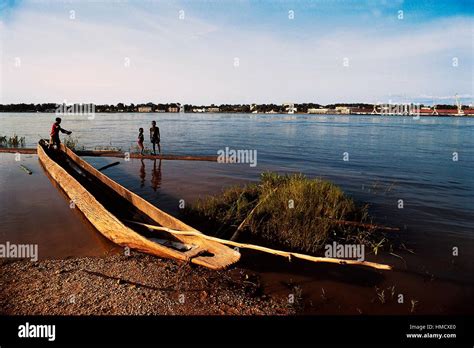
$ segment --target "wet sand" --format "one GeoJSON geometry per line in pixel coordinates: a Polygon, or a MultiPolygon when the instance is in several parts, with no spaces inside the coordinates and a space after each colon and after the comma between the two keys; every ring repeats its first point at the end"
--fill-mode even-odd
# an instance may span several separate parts
{"type": "Polygon", "coordinates": [[[39,262],[21,261],[0,261],[0,315],[271,315],[288,315],[295,312],[295,308],[283,299],[274,299],[262,293],[257,276],[238,269],[222,271],[213,271],[187,264],[180,264],[171,260],[163,260],[147,255],[132,252],[131,256],[117,255],[100,258],[74,258],[62,260],[44,260],[39,262]]]}
{"type": "MultiPolygon", "coordinates": [[[[460,257],[449,256],[451,245],[440,241],[430,241],[438,247],[431,251],[440,257],[427,259],[423,255],[397,251],[404,261],[393,255],[385,254],[377,256],[370,255],[368,260],[395,265],[396,271],[375,271],[367,268],[319,264],[297,261],[289,262],[282,258],[243,251],[242,261],[229,271],[256,274],[262,294],[288,304],[290,295],[297,299],[298,307],[292,305],[293,311],[304,314],[474,314],[472,299],[474,294],[472,278],[472,261],[468,252],[472,246],[462,245],[460,257]],[[399,303],[399,295],[403,295],[403,303],[399,303]]],[[[46,282],[39,289],[52,292],[82,286],[84,274],[76,272],[74,278],[58,279],[56,283],[50,283],[45,280],[57,271],[61,273],[70,260],[60,261],[69,257],[75,257],[78,263],[84,262],[93,269],[105,264],[114,269],[114,262],[122,263],[112,255],[122,253],[120,249],[101,236],[76,209],[70,209],[67,197],[51,183],[34,155],[22,155],[20,162],[15,162],[12,154],[0,154],[0,191],[1,195],[0,214],[4,222],[0,227],[0,242],[38,243],[41,262],[46,267],[44,273],[37,273],[29,260],[2,265],[2,279],[22,279],[2,287],[2,304],[9,305],[12,313],[20,313],[24,310],[41,314],[48,304],[39,299],[40,294],[28,289],[28,285],[38,277],[46,282]],[[21,303],[14,301],[15,296],[30,296],[31,300],[21,303]],[[31,176],[19,169],[19,164],[23,164],[34,172],[31,176]],[[84,260],[84,256],[101,256],[84,260]]],[[[216,163],[166,162],[133,160],[127,165],[123,164],[107,170],[106,174],[173,215],[179,213],[178,204],[181,199],[189,203],[198,197],[215,193],[230,185],[245,183],[240,167],[233,167],[232,172],[216,163]],[[211,171],[214,179],[209,181],[211,171]]],[[[139,313],[134,309],[129,308],[125,298],[115,298],[104,312],[117,314],[125,312],[113,308],[120,302],[133,313],[139,313]]],[[[93,301],[94,289],[102,285],[100,278],[88,277],[91,288],[84,288],[91,296],[88,301],[93,301]]],[[[97,168],[109,162],[105,158],[87,158],[97,168]]],[[[139,267],[133,263],[129,265],[121,264],[124,269],[129,269],[132,275],[139,267]]],[[[151,264],[172,262],[147,257],[151,264]]],[[[73,313],[59,306],[56,313],[73,313]]],[[[218,310],[209,308],[208,314],[219,314],[218,310]]],[[[119,278],[121,270],[117,269],[113,276],[119,278]]],[[[195,277],[191,271],[184,279],[195,277]]],[[[154,272],[157,282],[162,275],[154,272]]],[[[188,314],[198,313],[191,308],[188,314]]],[[[212,284],[205,290],[213,291],[212,284]]],[[[132,296],[130,302],[139,301],[132,296]]],[[[242,308],[241,314],[249,314],[242,308]]],[[[77,313],[87,313],[84,309],[77,313]]]]}

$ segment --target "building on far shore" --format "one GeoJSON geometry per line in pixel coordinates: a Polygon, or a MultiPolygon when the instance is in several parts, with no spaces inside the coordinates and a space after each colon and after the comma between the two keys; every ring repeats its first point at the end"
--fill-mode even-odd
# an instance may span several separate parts
{"type": "Polygon", "coordinates": [[[351,109],[349,107],[341,106],[336,106],[335,111],[336,113],[341,114],[349,114],[351,113],[351,109]]]}
{"type": "Polygon", "coordinates": [[[329,110],[328,108],[308,108],[307,113],[310,114],[327,114],[329,110]]]}
{"type": "Polygon", "coordinates": [[[351,108],[351,114],[371,114],[373,110],[373,108],[359,108],[355,107],[357,108],[351,108]]]}
{"type": "Polygon", "coordinates": [[[152,112],[152,107],[148,106],[139,106],[138,108],[138,112],[143,113],[147,113],[152,112]]]}
{"type": "Polygon", "coordinates": [[[205,111],[212,113],[216,113],[220,112],[220,108],[218,107],[210,107],[205,111]]]}
{"type": "Polygon", "coordinates": [[[170,106],[169,108],[168,106],[168,112],[171,113],[178,113],[180,109],[179,108],[179,107],[170,106]]]}

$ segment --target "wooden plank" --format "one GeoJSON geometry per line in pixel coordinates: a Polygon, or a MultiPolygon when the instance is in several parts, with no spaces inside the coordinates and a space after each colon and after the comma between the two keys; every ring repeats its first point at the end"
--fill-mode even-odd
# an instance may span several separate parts
{"type": "Polygon", "coordinates": [[[36,154],[37,152],[37,150],[33,148],[6,148],[0,147],[0,153],[11,153],[30,154],[36,154]]]}
{"type": "MultiPolygon", "coordinates": [[[[135,153],[130,153],[128,158],[149,159],[176,160],[201,161],[206,161],[217,162],[217,156],[202,156],[180,155],[167,154],[161,155],[142,155],[135,153]]],[[[103,157],[111,157],[124,158],[125,154],[121,152],[115,151],[75,151],[80,156],[103,157]]]]}
{"type": "MultiPolygon", "coordinates": [[[[172,160],[202,161],[217,162],[217,156],[203,156],[181,155],[177,155],[169,154],[153,156],[154,155],[142,155],[134,153],[130,153],[130,158],[147,159],[172,160]]],[[[80,156],[101,157],[106,157],[125,158],[125,153],[117,151],[101,150],[87,150],[83,151],[75,151],[76,154],[80,156]]],[[[38,150],[31,148],[0,148],[0,153],[9,153],[32,154],[36,154],[38,150]]]]}
{"type": "Polygon", "coordinates": [[[298,253],[278,250],[260,246],[258,245],[235,242],[235,241],[218,238],[202,234],[197,234],[193,231],[180,231],[160,226],[156,226],[133,221],[128,221],[128,222],[144,226],[150,229],[168,232],[176,236],[179,235],[195,235],[205,239],[212,240],[224,244],[240,248],[251,249],[271,254],[285,257],[291,260],[292,257],[298,258],[313,262],[334,263],[344,265],[356,265],[369,267],[384,270],[390,270],[393,268],[389,265],[366,261],[361,261],[349,259],[332,258],[324,257],[320,257],[298,253]]]}

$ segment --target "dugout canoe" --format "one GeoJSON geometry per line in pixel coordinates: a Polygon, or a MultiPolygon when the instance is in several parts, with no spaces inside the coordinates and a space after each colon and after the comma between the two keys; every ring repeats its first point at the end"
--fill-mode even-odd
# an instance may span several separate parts
{"type": "Polygon", "coordinates": [[[174,236],[165,232],[151,231],[146,227],[131,223],[129,221],[158,225],[175,230],[200,232],[176,218],[164,212],[100,172],[62,144],[58,150],[49,149],[47,141],[41,140],[37,147],[37,153],[40,161],[49,175],[61,188],[76,206],[99,232],[116,244],[163,258],[169,258],[189,262],[215,270],[222,269],[240,260],[240,253],[222,244],[195,236],[174,236]]]}

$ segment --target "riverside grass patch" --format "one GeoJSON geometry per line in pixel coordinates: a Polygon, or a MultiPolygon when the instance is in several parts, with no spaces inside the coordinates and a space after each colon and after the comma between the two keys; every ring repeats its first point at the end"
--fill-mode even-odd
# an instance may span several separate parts
{"type": "Polygon", "coordinates": [[[19,136],[15,134],[12,136],[4,136],[0,135],[0,147],[12,147],[16,148],[25,146],[25,137],[19,137],[19,136]]]}
{"type": "Polygon", "coordinates": [[[260,182],[242,187],[235,186],[225,190],[220,194],[201,199],[183,210],[183,218],[201,229],[218,237],[230,239],[240,227],[240,237],[269,246],[284,248],[289,250],[310,253],[321,253],[325,245],[335,242],[342,243],[363,244],[373,249],[380,248],[386,238],[378,231],[365,227],[372,223],[367,206],[359,206],[336,185],[326,180],[308,178],[301,174],[283,175],[270,172],[261,174],[260,182]]]}

